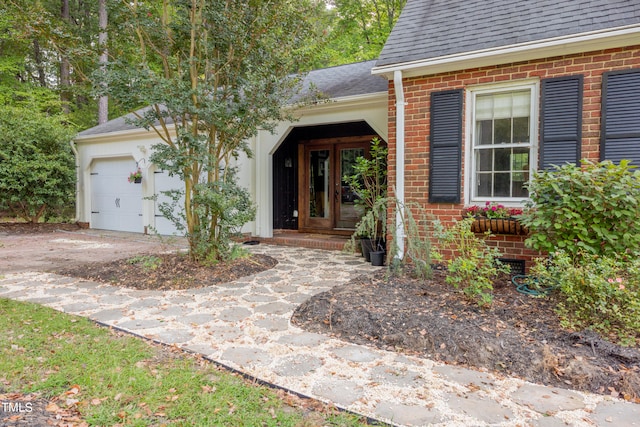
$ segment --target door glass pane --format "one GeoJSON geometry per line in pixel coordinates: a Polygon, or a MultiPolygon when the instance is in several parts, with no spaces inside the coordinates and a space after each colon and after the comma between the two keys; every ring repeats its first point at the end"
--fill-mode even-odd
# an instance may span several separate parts
{"type": "Polygon", "coordinates": [[[354,228],[361,214],[356,207],[355,202],[358,198],[357,194],[353,191],[343,178],[354,174],[353,167],[357,158],[364,157],[365,153],[364,148],[348,148],[344,149],[340,149],[340,179],[341,183],[340,187],[339,208],[339,217],[335,225],[339,228],[354,228]]]}
{"type": "Polygon", "coordinates": [[[329,168],[330,162],[330,150],[313,150],[309,152],[309,175],[310,179],[309,186],[309,217],[314,218],[330,218],[329,194],[329,184],[330,172],[329,168]]]}

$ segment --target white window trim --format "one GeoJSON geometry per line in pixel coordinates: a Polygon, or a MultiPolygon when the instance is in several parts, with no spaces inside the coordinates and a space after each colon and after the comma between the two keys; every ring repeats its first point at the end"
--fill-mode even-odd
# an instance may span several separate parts
{"type": "Polygon", "coordinates": [[[465,206],[474,205],[484,205],[487,201],[501,204],[512,207],[522,207],[528,199],[516,200],[512,198],[472,198],[472,191],[474,179],[475,159],[473,145],[473,132],[475,132],[475,99],[477,95],[488,94],[526,89],[531,90],[530,121],[531,131],[530,137],[531,141],[530,158],[530,177],[537,170],[539,142],[538,133],[539,101],[540,79],[528,79],[495,84],[470,86],[465,89],[465,123],[464,144],[465,150],[464,157],[465,161],[464,174],[464,200],[465,206]]]}

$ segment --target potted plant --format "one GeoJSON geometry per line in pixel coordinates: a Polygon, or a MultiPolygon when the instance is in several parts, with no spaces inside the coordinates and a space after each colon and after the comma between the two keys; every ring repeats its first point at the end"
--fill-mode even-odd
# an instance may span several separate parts
{"type": "Polygon", "coordinates": [[[129,183],[141,183],[142,179],[142,173],[140,168],[139,168],[135,171],[130,173],[128,180],[129,183]]]}
{"type": "Polygon", "coordinates": [[[500,234],[527,234],[526,228],[521,225],[517,218],[523,211],[519,208],[510,208],[503,205],[487,201],[485,206],[471,206],[463,210],[463,217],[472,217],[476,219],[472,224],[472,231],[479,233],[489,231],[500,234]]]}
{"type": "Polygon", "coordinates": [[[369,158],[361,157],[357,158],[352,169],[354,174],[344,176],[343,179],[356,195],[355,204],[363,213],[361,220],[356,225],[356,229],[352,236],[350,248],[355,248],[355,238],[360,238],[363,256],[369,261],[369,255],[371,251],[385,251],[384,237],[386,233],[387,211],[387,148],[383,141],[376,137],[371,140],[370,154],[369,158]]]}

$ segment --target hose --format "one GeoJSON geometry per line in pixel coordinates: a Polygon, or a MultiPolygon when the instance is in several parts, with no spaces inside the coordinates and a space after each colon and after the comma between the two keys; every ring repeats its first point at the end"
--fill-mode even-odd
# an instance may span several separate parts
{"type": "Polygon", "coordinates": [[[517,291],[523,294],[531,296],[546,296],[550,294],[553,290],[557,288],[557,284],[553,284],[549,285],[545,283],[540,283],[539,278],[525,275],[514,275],[511,280],[516,287],[517,291]]]}

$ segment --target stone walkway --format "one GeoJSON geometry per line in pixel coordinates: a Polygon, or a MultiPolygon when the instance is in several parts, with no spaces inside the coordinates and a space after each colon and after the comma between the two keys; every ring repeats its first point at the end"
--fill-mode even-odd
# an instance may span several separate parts
{"type": "Polygon", "coordinates": [[[251,247],[251,251],[275,257],[280,262],[275,268],[228,284],[187,291],[140,291],[42,273],[18,273],[2,276],[0,282],[0,297],[39,303],[65,312],[87,317],[111,326],[202,354],[215,361],[267,382],[394,425],[487,426],[640,426],[640,406],[602,396],[530,384],[518,379],[499,377],[487,373],[436,363],[432,361],[352,344],[318,334],[306,332],[290,324],[289,319],[296,306],[311,296],[363,274],[371,274],[375,269],[355,257],[336,252],[263,245],[251,247]]]}

